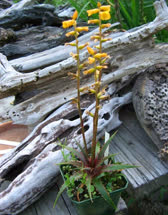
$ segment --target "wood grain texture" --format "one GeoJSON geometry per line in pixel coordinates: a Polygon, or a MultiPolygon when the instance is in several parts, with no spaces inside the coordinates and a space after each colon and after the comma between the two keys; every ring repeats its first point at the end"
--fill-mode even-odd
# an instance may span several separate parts
{"type": "Polygon", "coordinates": [[[126,170],[124,172],[130,182],[130,186],[128,190],[129,194],[136,194],[136,198],[141,198],[146,195],[150,195],[150,194],[163,186],[168,184],[168,164],[160,159],[158,153],[158,149],[145,132],[138,122],[134,112],[129,110],[125,110],[121,113],[120,118],[123,122],[123,124],[120,128],[110,147],[111,152],[116,153],[118,152],[117,159],[126,163],[134,164],[140,166],[139,168],[126,170]]]}

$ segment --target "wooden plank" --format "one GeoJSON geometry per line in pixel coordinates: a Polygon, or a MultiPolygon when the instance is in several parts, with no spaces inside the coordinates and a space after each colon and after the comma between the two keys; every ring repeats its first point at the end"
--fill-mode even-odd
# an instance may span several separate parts
{"type": "Polygon", "coordinates": [[[168,164],[161,160],[158,156],[158,150],[154,144],[141,127],[138,122],[134,112],[127,109],[122,111],[120,117],[124,124],[119,128],[119,131],[113,140],[110,148],[110,152],[115,153],[120,153],[117,156],[117,160],[121,161],[125,163],[134,164],[140,166],[139,168],[126,170],[124,172],[130,182],[130,186],[128,190],[131,194],[136,192],[136,198],[143,197],[144,195],[148,195],[162,186],[168,184],[168,164]]]}
{"type": "Polygon", "coordinates": [[[65,203],[63,198],[61,196],[59,199],[57,204],[55,208],[53,208],[53,205],[58,192],[58,186],[57,184],[54,186],[48,191],[36,202],[24,211],[19,214],[20,215],[29,215],[29,213],[32,215],[64,215],[68,215],[70,214],[68,209],[65,203]],[[32,212],[34,213],[30,213],[30,210],[34,211],[32,212]]]}

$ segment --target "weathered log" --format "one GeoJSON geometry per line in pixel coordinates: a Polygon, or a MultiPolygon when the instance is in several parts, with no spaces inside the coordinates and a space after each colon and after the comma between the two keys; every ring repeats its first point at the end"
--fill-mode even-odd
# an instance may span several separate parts
{"type": "Polygon", "coordinates": [[[7,0],[1,0],[0,5],[0,12],[3,8],[4,9],[8,8],[12,6],[12,2],[7,0]]]}
{"type": "Polygon", "coordinates": [[[16,31],[6,30],[0,28],[0,45],[4,45],[0,48],[0,53],[4,54],[8,59],[12,59],[21,57],[29,55],[46,50],[50,49],[54,47],[65,43],[69,41],[71,39],[65,37],[65,31],[61,28],[51,26],[47,26],[42,25],[38,26],[34,26],[20,30],[16,31]]]}
{"type": "MultiPolygon", "coordinates": [[[[57,110],[46,120],[37,126],[34,130],[17,148],[0,158],[0,178],[14,179],[6,190],[0,193],[0,214],[2,215],[12,213],[17,214],[33,202],[48,189],[48,187],[52,186],[59,171],[55,164],[61,162],[62,158],[62,155],[58,145],[56,144],[58,137],[63,142],[66,136],[66,144],[71,145],[77,149],[76,142],[77,141],[83,145],[82,139],[79,127],[79,118],[73,120],[74,116],[78,114],[75,106],[69,103],[67,103],[57,110]]],[[[118,117],[118,109],[121,105],[129,103],[131,100],[131,93],[129,93],[122,97],[114,98],[104,103],[99,115],[98,138],[102,136],[105,130],[109,131],[119,126],[121,123],[118,117]]],[[[92,136],[92,118],[86,114],[86,110],[92,111],[94,104],[89,105],[87,109],[86,107],[92,101],[86,98],[83,102],[83,109],[85,110],[83,116],[85,122],[84,126],[86,130],[86,140],[88,145],[90,144],[92,136]]]]}
{"type": "MultiPolygon", "coordinates": [[[[162,149],[164,144],[168,143],[168,120],[167,116],[168,102],[168,90],[167,86],[168,82],[168,68],[166,64],[160,64],[155,67],[153,67],[146,73],[140,75],[136,81],[133,92],[133,103],[136,114],[142,126],[146,132],[156,145],[160,151],[162,149]]],[[[166,150],[165,153],[166,156],[166,150]]]]}
{"type": "Polygon", "coordinates": [[[47,4],[38,4],[40,5],[36,5],[24,7],[17,9],[12,8],[12,9],[9,16],[9,14],[6,16],[0,17],[0,26],[6,28],[20,29],[24,26],[29,25],[48,25],[53,26],[51,25],[57,26],[61,26],[63,19],[56,14],[54,13],[55,9],[55,7],[51,5],[47,4]]]}

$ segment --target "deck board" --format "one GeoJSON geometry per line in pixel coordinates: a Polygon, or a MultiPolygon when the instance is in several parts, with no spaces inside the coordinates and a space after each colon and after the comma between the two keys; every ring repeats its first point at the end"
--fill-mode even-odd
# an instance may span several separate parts
{"type": "Polygon", "coordinates": [[[117,134],[113,140],[110,147],[110,151],[113,153],[120,153],[117,155],[117,159],[123,162],[140,166],[139,168],[126,170],[124,172],[130,182],[130,193],[135,192],[137,197],[143,197],[143,195],[148,195],[159,188],[163,185],[168,185],[168,164],[160,159],[158,155],[158,149],[148,136],[140,125],[138,121],[134,112],[128,109],[126,110],[122,110],[120,117],[124,124],[121,125],[117,134]]]}

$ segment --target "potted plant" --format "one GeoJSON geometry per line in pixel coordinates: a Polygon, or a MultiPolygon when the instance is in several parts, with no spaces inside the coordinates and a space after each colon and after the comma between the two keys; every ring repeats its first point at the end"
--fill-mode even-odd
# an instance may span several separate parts
{"type": "Polygon", "coordinates": [[[77,85],[77,98],[73,98],[73,102],[77,104],[80,120],[81,132],[84,144],[84,148],[78,143],[76,143],[80,151],[80,152],[68,146],[60,144],[64,149],[69,151],[71,156],[70,158],[63,153],[65,162],[59,164],[62,176],[63,176],[64,182],[58,194],[54,205],[56,204],[59,197],[63,191],[67,188],[67,192],[72,201],[78,209],[79,214],[84,215],[95,215],[112,214],[114,213],[122,190],[126,189],[128,183],[125,177],[121,172],[121,170],[134,167],[136,166],[120,163],[116,163],[114,159],[114,154],[107,155],[107,149],[111,140],[115,134],[101,147],[97,139],[97,134],[99,110],[101,107],[101,100],[110,98],[105,93],[105,88],[101,87],[102,70],[107,67],[106,62],[109,57],[107,54],[102,51],[102,44],[110,39],[103,37],[102,29],[110,26],[109,22],[104,24],[104,20],[110,20],[110,5],[102,5],[99,1],[96,9],[88,10],[87,12],[89,17],[90,15],[97,14],[99,19],[93,19],[88,21],[89,24],[97,24],[99,27],[99,32],[90,38],[100,42],[98,43],[95,50],[88,46],[88,42],[82,45],[79,45],[78,36],[81,31],[88,31],[88,27],[78,27],[76,22],[78,14],[76,10],[71,19],[63,22],[63,28],[67,28],[73,26],[74,30],[67,33],[66,36],[75,36],[75,42],[66,44],[68,45],[76,47],[76,53],[71,53],[71,56],[77,61],[77,73],[68,73],[74,79],[76,79],[77,85]],[[92,148],[88,150],[85,135],[84,122],[82,118],[81,104],[80,99],[81,92],[87,91],[95,95],[95,111],[86,113],[93,118],[93,137],[91,147],[92,148]],[[94,74],[94,83],[92,86],[80,87],[81,75],[81,71],[85,75],[94,74]],[[88,61],[82,64],[81,64],[79,56],[80,50],[85,48],[86,46],[89,54],[88,61]],[[87,64],[88,69],[85,69],[87,64]]]}

